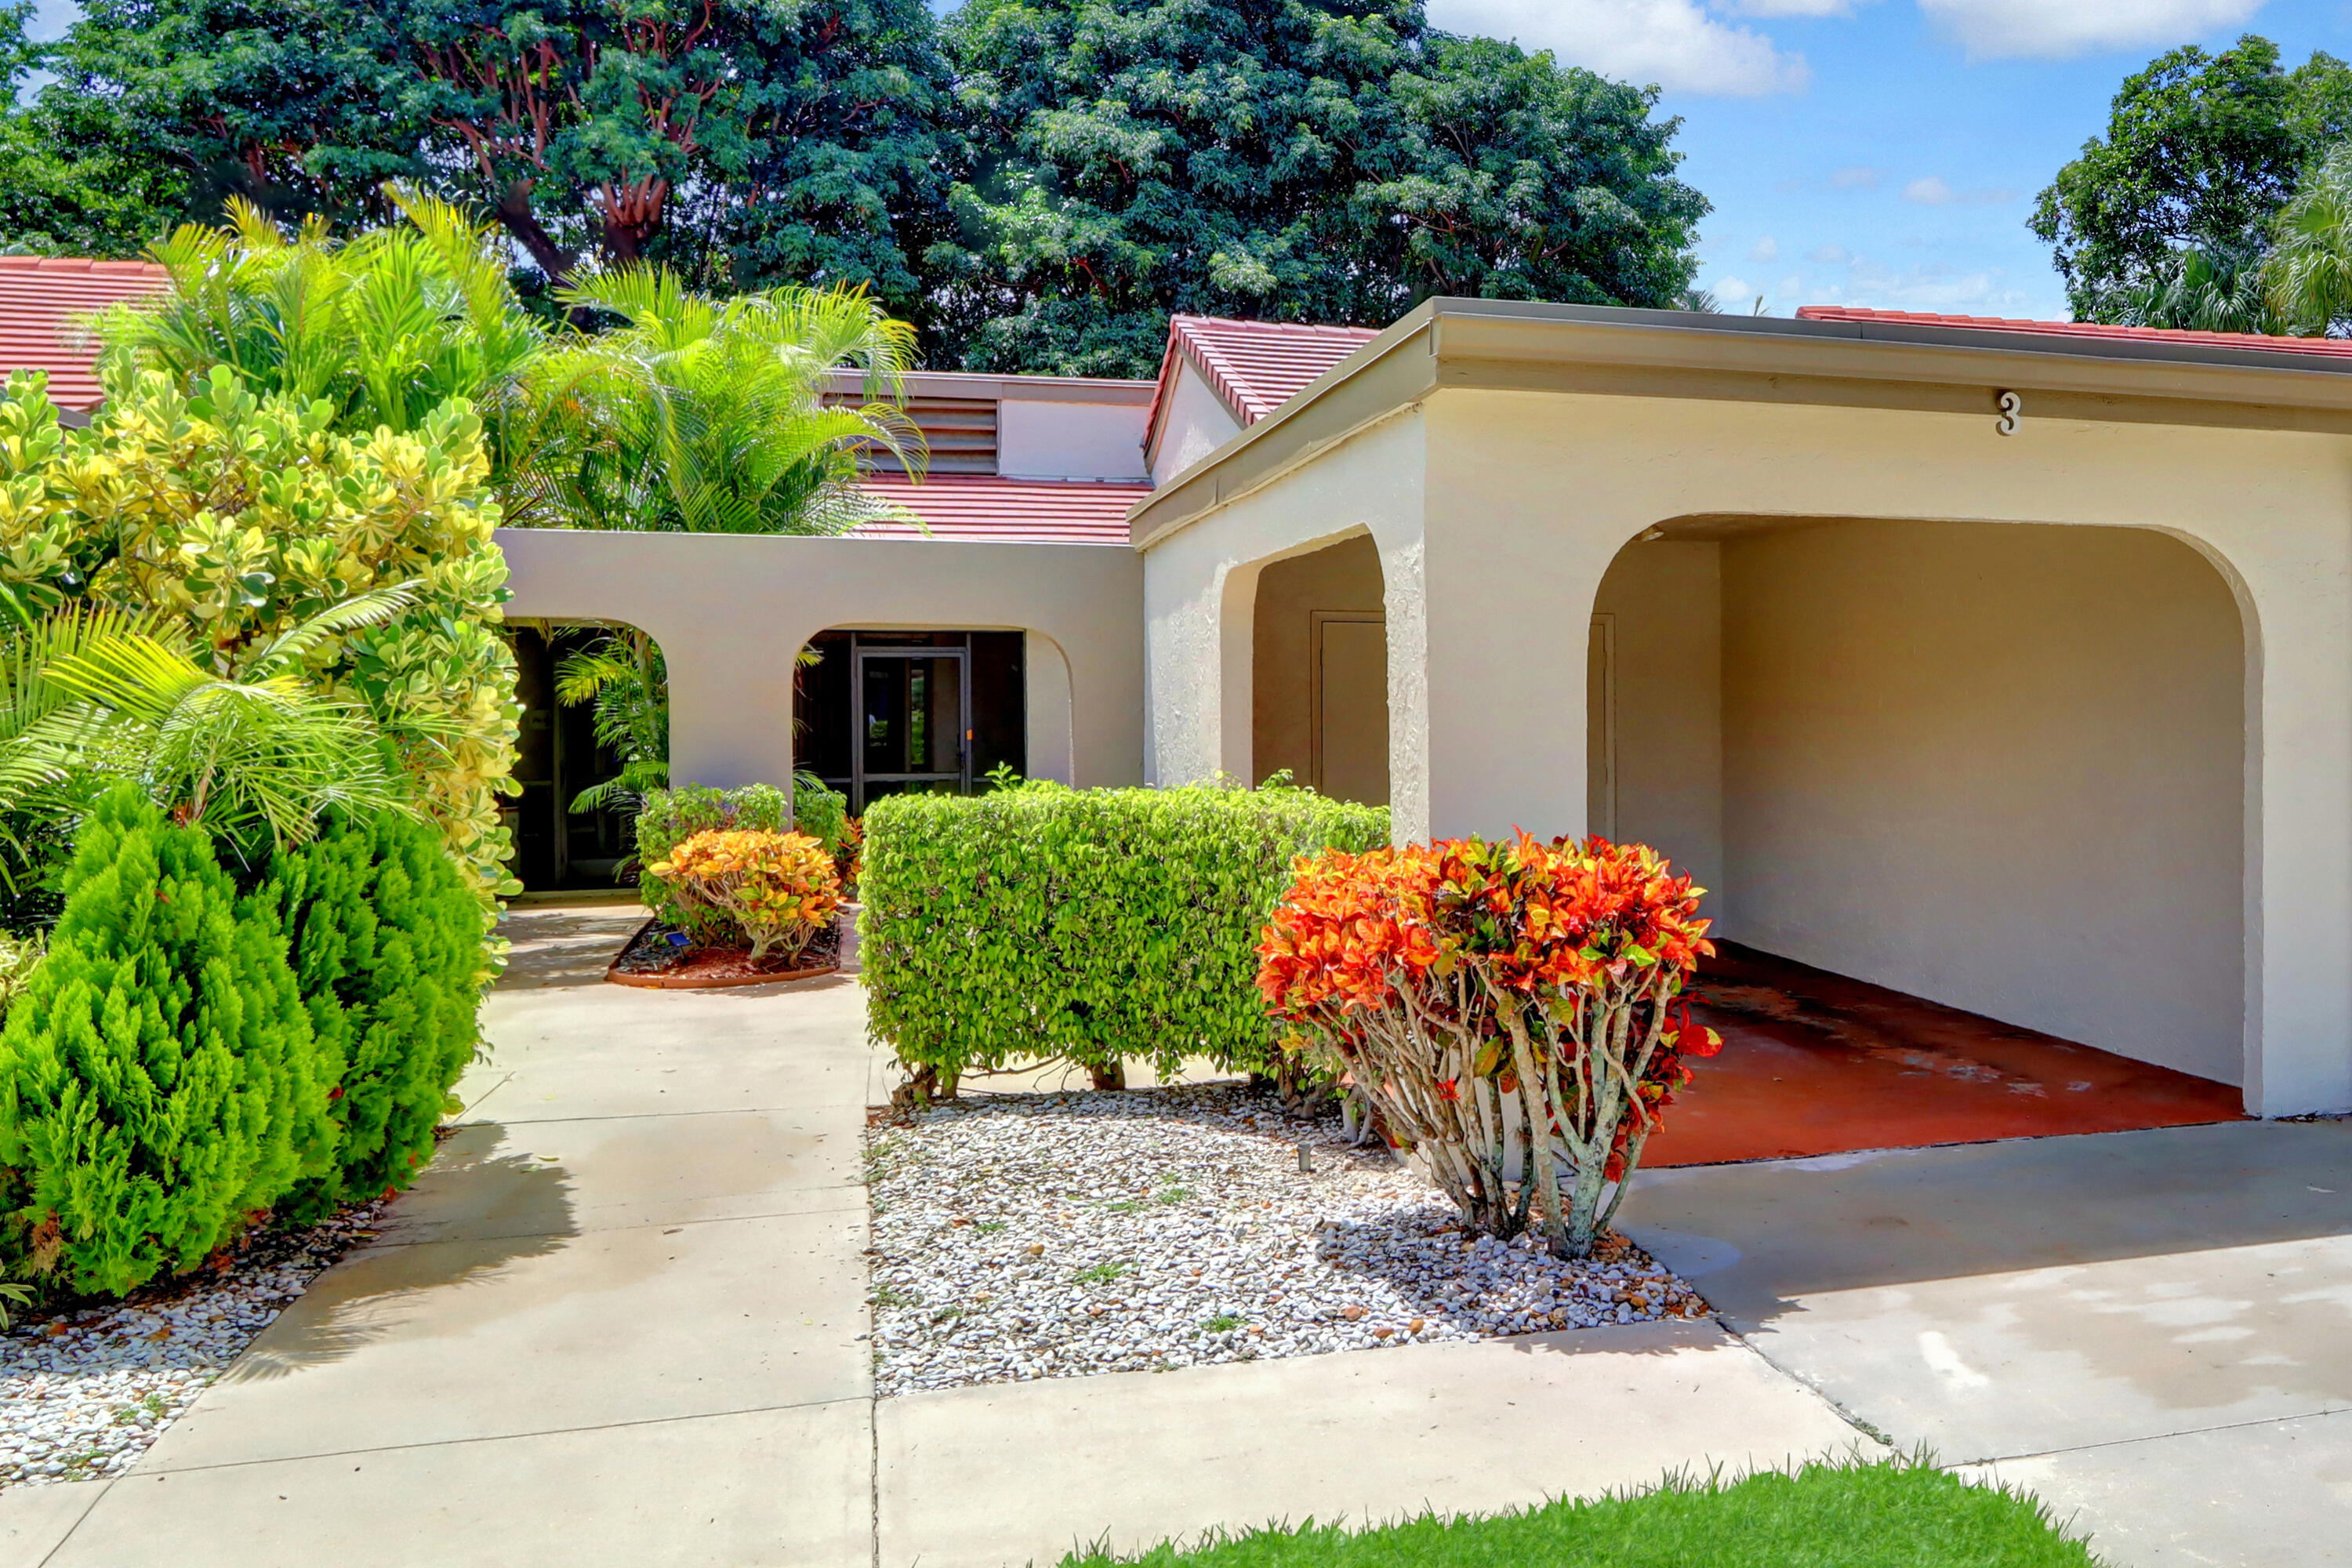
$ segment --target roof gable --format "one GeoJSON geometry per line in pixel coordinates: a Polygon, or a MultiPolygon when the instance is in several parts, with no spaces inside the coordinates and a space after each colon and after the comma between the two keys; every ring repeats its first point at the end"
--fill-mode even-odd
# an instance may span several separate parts
{"type": "Polygon", "coordinates": [[[1171,318],[1146,440],[1147,454],[1157,452],[1179,370],[1187,363],[1217,395],[1244,428],[1265,417],[1379,334],[1372,329],[1178,315],[1171,318]]]}

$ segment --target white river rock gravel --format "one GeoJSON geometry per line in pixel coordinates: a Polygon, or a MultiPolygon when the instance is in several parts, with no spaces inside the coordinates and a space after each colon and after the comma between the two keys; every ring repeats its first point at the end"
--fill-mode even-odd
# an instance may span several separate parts
{"type": "Polygon", "coordinates": [[[1615,1237],[1594,1260],[1559,1261],[1524,1237],[1509,1245],[1471,1235],[1433,1184],[1380,1147],[1350,1148],[1335,1118],[1294,1120],[1271,1094],[1229,1083],[1131,1091],[977,1097],[872,1130],[868,1142],[877,1389],[885,1395],[953,1386],[1302,1355],[1706,1314],[1706,1302],[1664,1268],[1615,1237]]]}
{"type": "Polygon", "coordinates": [[[120,1476],[327,1266],[373,1236],[382,1202],[354,1208],[311,1230],[257,1232],[244,1247],[178,1280],[143,1289],[126,1300],[39,1317],[11,1310],[12,1327],[0,1337],[0,1487],[120,1476]]]}

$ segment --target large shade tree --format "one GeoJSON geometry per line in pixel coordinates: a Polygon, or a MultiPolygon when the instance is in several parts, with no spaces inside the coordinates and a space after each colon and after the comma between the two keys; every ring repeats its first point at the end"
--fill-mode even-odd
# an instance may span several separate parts
{"type": "Polygon", "coordinates": [[[968,0],[945,24],[979,162],[956,195],[965,240],[933,251],[932,262],[961,313],[974,368],[1100,374],[1151,374],[1171,311],[1383,325],[1424,296],[1441,292],[1659,306],[1678,303],[1695,268],[1687,249],[1706,203],[1675,175],[1674,121],[1652,118],[1655,96],[1493,40],[1458,40],[1432,31],[1413,0],[968,0]]]}
{"type": "Polygon", "coordinates": [[[112,133],[120,130],[105,109],[64,96],[53,100],[26,97],[33,73],[47,68],[50,50],[28,37],[33,0],[0,5],[0,249],[22,253],[120,258],[136,255],[142,246],[171,224],[185,199],[185,179],[153,150],[112,133]]]}
{"type": "Polygon", "coordinates": [[[197,206],[236,194],[281,218],[324,215],[345,223],[390,219],[380,190],[394,178],[488,212],[547,279],[561,283],[582,265],[669,258],[703,284],[866,283],[903,314],[923,303],[919,256],[944,233],[952,135],[945,127],[946,68],[921,0],[86,0],[83,17],[54,54],[63,79],[42,99],[107,124],[110,135],[152,149],[187,181],[197,206]]]}
{"type": "Polygon", "coordinates": [[[2268,251],[2271,226],[2306,170],[2352,131],[2352,67],[2321,52],[2290,72],[2273,41],[2250,34],[2217,55],[2190,46],[2169,51],[2126,79],[2113,100],[2106,137],[2091,139],[2040,195],[2030,226],[2049,245],[2078,318],[2172,326],[2222,323],[2262,331],[2278,323],[2238,281],[2268,251]]]}

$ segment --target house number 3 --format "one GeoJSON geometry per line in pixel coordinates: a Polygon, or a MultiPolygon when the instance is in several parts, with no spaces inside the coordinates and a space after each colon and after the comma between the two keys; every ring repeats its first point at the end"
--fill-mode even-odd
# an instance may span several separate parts
{"type": "Polygon", "coordinates": [[[2001,414],[1996,424],[1997,432],[2004,437],[2016,434],[2021,423],[2022,398],[2016,391],[2005,390],[1999,393],[1996,403],[2001,414]]]}

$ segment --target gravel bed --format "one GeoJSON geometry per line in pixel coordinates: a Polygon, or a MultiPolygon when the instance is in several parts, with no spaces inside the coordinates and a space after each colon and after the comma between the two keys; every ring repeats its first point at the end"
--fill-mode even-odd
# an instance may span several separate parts
{"type": "Polygon", "coordinates": [[[1524,1239],[1508,1245],[1466,1234],[1454,1211],[1423,1176],[1381,1150],[1350,1148],[1335,1119],[1292,1120],[1271,1095],[1230,1084],[1132,1091],[977,1098],[871,1131],[868,1145],[877,1388],[886,1395],[941,1387],[1234,1362],[1705,1315],[1710,1309],[1687,1285],[1622,1238],[1611,1237],[1594,1260],[1562,1262],[1524,1239]]]}
{"type": "Polygon", "coordinates": [[[258,1233],[242,1250],[188,1277],[134,1293],[128,1300],[42,1317],[13,1312],[11,1328],[0,1337],[0,1488],[121,1475],[296,1297],[333,1261],[373,1235],[381,1202],[353,1208],[313,1230],[258,1233]]]}

